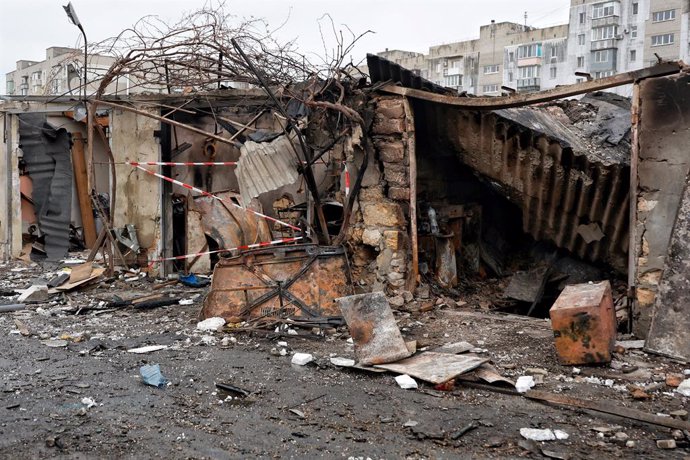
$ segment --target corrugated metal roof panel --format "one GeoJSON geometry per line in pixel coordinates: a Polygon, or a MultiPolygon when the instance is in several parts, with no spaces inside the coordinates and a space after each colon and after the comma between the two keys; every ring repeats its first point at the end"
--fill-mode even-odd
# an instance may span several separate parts
{"type": "Polygon", "coordinates": [[[243,206],[247,206],[253,197],[257,197],[261,194],[296,182],[299,176],[296,163],[295,147],[291,140],[284,135],[271,142],[265,143],[258,143],[251,141],[245,142],[241,148],[241,155],[236,170],[237,177],[243,206]]]}
{"type": "Polygon", "coordinates": [[[398,83],[405,87],[424,90],[440,94],[445,94],[458,95],[455,90],[437,85],[423,78],[411,71],[389,60],[379,56],[371,54],[367,54],[367,64],[369,71],[371,82],[376,83],[391,81],[398,83]]]}

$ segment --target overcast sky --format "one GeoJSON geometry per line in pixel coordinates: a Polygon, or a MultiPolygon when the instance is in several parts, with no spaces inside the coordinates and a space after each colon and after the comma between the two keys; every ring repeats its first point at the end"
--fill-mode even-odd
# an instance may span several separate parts
{"type": "MultiPolygon", "coordinates": [[[[371,29],[374,33],[366,36],[360,41],[353,54],[355,61],[363,58],[367,53],[393,49],[427,52],[429,46],[479,37],[479,25],[488,24],[491,20],[523,23],[526,11],[528,25],[542,27],[564,23],[568,21],[569,0],[282,0],[225,0],[225,10],[241,18],[255,17],[264,18],[274,28],[287,21],[277,34],[282,41],[295,39],[303,52],[324,55],[318,19],[328,12],[338,27],[345,23],[356,35],[371,29]]],[[[23,59],[39,61],[45,59],[45,49],[52,46],[81,47],[81,33],[69,21],[61,6],[68,0],[0,0],[0,95],[5,91],[5,74],[15,69],[17,60],[23,59]]],[[[210,0],[72,0],[74,7],[90,41],[97,42],[116,35],[124,29],[131,26],[142,16],[155,15],[167,21],[176,22],[187,12],[196,10],[210,0]]]]}

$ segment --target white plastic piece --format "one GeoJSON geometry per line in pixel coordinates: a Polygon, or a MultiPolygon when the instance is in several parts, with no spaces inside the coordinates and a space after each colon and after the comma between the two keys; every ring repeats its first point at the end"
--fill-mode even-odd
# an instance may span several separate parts
{"type": "Polygon", "coordinates": [[[291,363],[294,364],[302,366],[307,364],[312,361],[314,359],[313,355],[306,353],[295,353],[292,358],[291,363]]]}
{"type": "Polygon", "coordinates": [[[156,351],[162,350],[168,348],[168,346],[166,345],[149,345],[151,346],[146,346],[132,349],[128,349],[127,352],[131,353],[140,354],[144,354],[156,351]]]}
{"type": "Polygon", "coordinates": [[[399,386],[403,389],[418,389],[418,384],[413,378],[406,374],[395,376],[395,380],[399,386]]]}

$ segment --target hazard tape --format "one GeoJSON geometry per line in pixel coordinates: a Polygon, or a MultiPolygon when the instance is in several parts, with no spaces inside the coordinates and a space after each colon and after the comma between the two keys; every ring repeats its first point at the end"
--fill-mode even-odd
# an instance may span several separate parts
{"type": "Polygon", "coordinates": [[[236,166],[238,162],[127,162],[125,163],[134,166],[144,165],[151,166],[236,166]]]}
{"type": "Polygon", "coordinates": [[[279,244],[290,243],[303,239],[303,237],[292,237],[288,238],[284,238],[267,242],[263,242],[238,246],[234,248],[208,251],[164,258],[155,259],[149,262],[149,267],[150,267],[157,263],[175,260],[182,260],[212,254],[253,249],[275,245],[279,244]]]}
{"type": "Polygon", "coordinates": [[[149,170],[138,164],[135,167],[149,174],[174,184],[201,194],[201,195],[216,199],[217,200],[228,203],[235,207],[246,211],[257,216],[297,231],[302,231],[299,227],[290,224],[250,209],[242,207],[230,200],[225,200],[213,194],[190,185],[149,170]]]}
{"type": "Polygon", "coordinates": [[[343,167],[345,175],[345,195],[349,197],[350,189],[350,174],[347,168],[347,166],[346,162],[343,162],[343,167]]]}

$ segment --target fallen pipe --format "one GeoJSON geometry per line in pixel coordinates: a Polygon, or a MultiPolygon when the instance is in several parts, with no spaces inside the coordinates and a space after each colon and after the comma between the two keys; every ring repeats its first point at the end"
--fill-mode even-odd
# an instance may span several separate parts
{"type": "Polygon", "coordinates": [[[17,311],[23,310],[27,307],[26,306],[25,304],[8,304],[4,305],[0,305],[0,313],[12,312],[17,311]]]}

